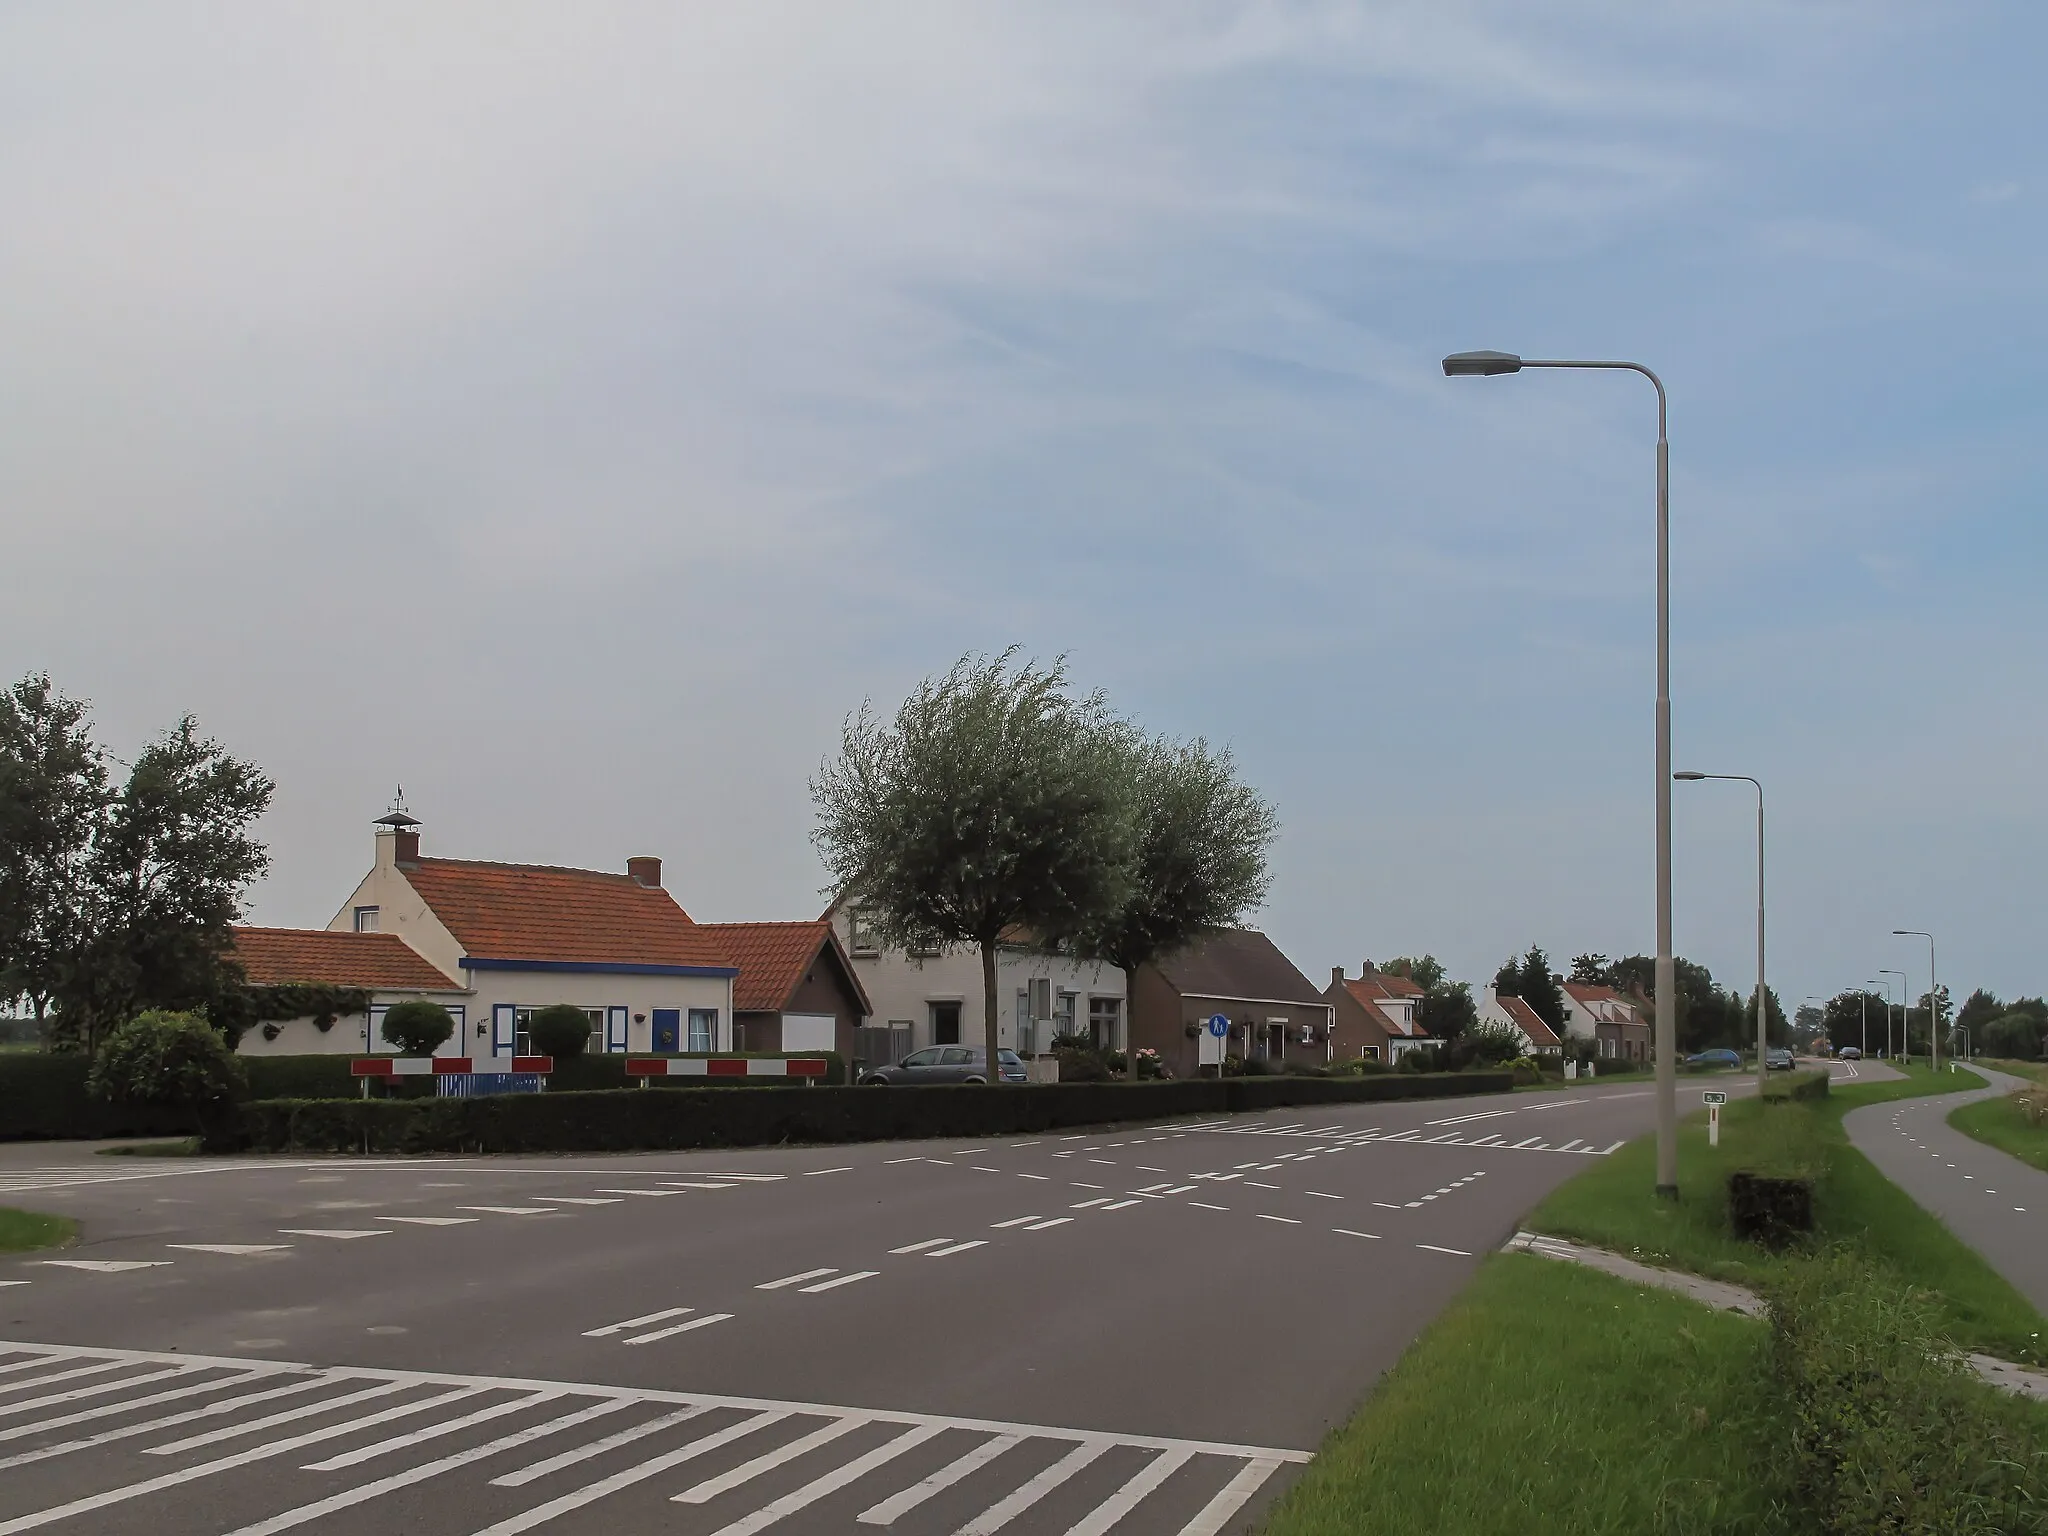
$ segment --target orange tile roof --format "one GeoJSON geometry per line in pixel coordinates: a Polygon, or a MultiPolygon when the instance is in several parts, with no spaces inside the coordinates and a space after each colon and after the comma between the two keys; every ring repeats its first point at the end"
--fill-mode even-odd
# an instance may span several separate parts
{"type": "Polygon", "coordinates": [[[830,950],[864,1013],[871,1011],[863,987],[841,951],[829,920],[810,921],[748,922],[698,925],[700,933],[715,935],[722,950],[739,969],[732,1003],[736,1012],[782,1010],[822,950],[830,950]]]}
{"type": "Polygon", "coordinates": [[[1556,1034],[1525,1000],[1518,996],[1499,994],[1496,999],[1512,1020],[1530,1040],[1533,1047],[1555,1046],[1561,1044],[1556,1034]]]}
{"type": "Polygon", "coordinates": [[[316,984],[386,990],[461,990],[460,984],[433,967],[396,934],[238,926],[233,929],[233,958],[241,965],[248,981],[255,985],[316,984]]]}
{"type": "Polygon", "coordinates": [[[1612,1001],[1626,1004],[1629,1000],[1610,986],[1582,984],[1568,981],[1562,984],[1565,991],[1576,1000],[1584,1002],[1601,1001],[1612,1001]]]}
{"type": "MultiPolygon", "coordinates": [[[[1384,989],[1373,986],[1375,980],[1382,979],[1373,974],[1344,981],[1345,988],[1359,1003],[1371,1010],[1373,1017],[1388,1034],[1404,1038],[1425,1039],[1430,1038],[1427,1031],[1410,1021],[1405,1025],[1381,1009],[1378,1004],[1385,999],[1384,989]]],[[[1418,988],[1415,996],[1422,995],[1418,988]]]]}
{"type": "Polygon", "coordinates": [[[725,949],[706,927],[695,924],[664,888],[643,885],[628,875],[578,869],[441,859],[423,859],[400,866],[404,876],[472,958],[560,963],[683,966],[732,969],[725,949]]]}

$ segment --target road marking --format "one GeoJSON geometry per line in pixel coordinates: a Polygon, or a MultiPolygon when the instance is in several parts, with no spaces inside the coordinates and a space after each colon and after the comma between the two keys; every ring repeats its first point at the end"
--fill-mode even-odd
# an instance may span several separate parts
{"type": "Polygon", "coordinates": [[[660,1180],[664,1187],[663,1193],[681,1190],[698,1190],[713,1191],[737,1187],[733,1182],[727,1181],[695,1180],[660,1180]]]}
{"type": "Polygon", "coordinates": [[[546,1402],[559,1400],[563,1394],[558,1391],[546,1391],[495,1403],[454,1419],[443,1421],[303,1466],[300,1470],[317,1471],[333,1471],[356,1465],[380,1455],[399,1450],[546,1402]]]}
{"type": "Polygon", "coordinates": [[[1037,1222],[1024,1230],[1039,1231],[1074,1222],[1074,1217],[1056,1217],[1037,1222]]]}
{"type": "Polygon", "coordinates": [[[1191,1521],[1181,1529],[1177,1536],[1217,1536],[1235,1513],[1278,1468],[1279,1462],[1256,1458],[1244,1465],[1191,1521]]]}
{"type": "Polygon", "coordinates": [[[991,1224],[991,1230],[997,1230],[1023,1226],[1043,1219],[1035,1215],[1028,1215],[991,1224]]]}
{"type": "Polygon", "coordinates": [[[1091,1189],[1103,1189],[1105,1186],[1098,1184],[1079,1181],[1069,1181],[1072,1187],[1091,1189]]]}
{"type": "MultiPolygon", "coordinates": [[[[240,1410],[249,1405],[327,1384],[324,1378],[315,1376],[148,1421],[133,1423],[75,1440],[41,1447],[0,1460],[1,1470],[210,1417],[240,1410]]],[[[263,1373],[252,1373],[102,1406],[6,1430],[0,1439],[17,1438],[96,1418],[125,1413],[171,1399],[260,1379],[263,1373]]]]}
{"type": "Polygon", "coordinates": [[[1624,1145],[1623,1141],[1617,1140],[1608,1147],[1603,1150],[1600,1155],[1610,1155],[1624,1145]]]}
{"type": "Polygon", "coordinates": [[[1304,1192],[1311,1196],[1320,1198],[1337,1199],[1341,1200],[1346,1197],[1341,1195],[1310,1190],[1304,1192]]]}
{"type": "Polygon", "coordinates": [[[581,1336],[588,1338],[604,1337],[690,1313],[696,1309],[685,1306],[679,1306],[665,1309],[624,1321],[585,1331],[581,1336]]]}
{"type": "Polygon", "coordinates": [[[837,1267],[823,1267],[805,1271],[755,1286],[756,1290],[775,1290],[837,1273],[837,1267]]]}
{"type": "Polygon", "coordinates": [[[925,1160],[920,1154],[904,1157],[884,1160],[885,1165],[891,1165],[914,1162],[920,1162],[925,1160]]]}
{"type": "Polygon", "coordinates": [[[1105,1536],[1110,1529],[1169,1477],[1192,1459],[1192,1452],[1181,1450],[1159,1453],[1113,1494],[1067,1532],[1065,1536],[1105,1536]]]}
{"type": "Polygon", "coordinates": [[[990,1536],[1105,1453],[1111,1447],[1108,1441],[1089,1441],[1079,1445],[1060,1460],[1042,1470],[1029,1481],[995,1504],[961,1529],[957,1536],[990,1536]]]}
{"type": "Polygon", "coordinates": [[[643,1345],[683,1333],[710,1326],[734,1318],[734,1313],[713,1313],[679,1324],[623,1340],[623,1344],[630,1346],[643,1345]]]}
{"type": "Polygon", "coordinates": [[[1186,1193],[1196,1188],[1195,1184],[1189,1183],[1171,1187],[1160,1192],[1166,1195],[1186,1193]]]}
{"type": "MultiPolygon", "coordinates": [[[[813,1284],[800,1287],[798,1292],[806,1294],[820,1293],[874,1277],[880,1272],[872,1271],[858,1271],[845,1274],[813,1284]]],[[[950,1249],[936,1250],[931,1256],[956,1250],[950,1249]]]]}
{"type": "Polygon", "coordinates": [[[1512,1115],[1517,1110],[1488,1110],[1435,1120],[1426,1123],[1433,1126],[1448,1126],[1461,1124],[1476,1120],[1512,1115]]]}
{"type": "Polygon", "coordinates": [[[385,1216],[378,1219],[424,1226],[448,1226],[474,1223],[480,1219],[476,1217],[401,1216],[385,1216]]]}
{"type": "Polygon", "coordinates": [[[1022,1178],[1037,1181],[1051,1182],[1050,1176],[1028,1173],[1021,1173],[1017,1175],[1022,1178]]]}
{"type": "Polygon", "coordinates": [[[1217,1211],[1227,1211],[1229,1208],[1218,1205],[1201,1202],[1186,1202],[1192,1207],[1207,1209],[1217,1211]]]}
{"type": "MultiPolygon", "coordinates": [[[[169,1265],[175,1261],[133,1261],[91,1260],[50,1260],[37,1262],[44,1267],[59,1267],[97,1273],[116,1273],[139,1269],[169,1265]]],[[[378,1234],[347,1234],[352,1235],[382,1235],[378,1234]]]]}
{"type": "Polygon", "coordinates": [[[1165,1189],[1170,1180],[1141,1187],[1130,1192],[1141,1194],[1157,1192],[1165,1189]]]}
{"type": "Polygon", "coordinates": [[[938,1258],[948,1256],[987,1245],[987,1240],[969,1240],[934,1249],[925,1254],[926,1258],[938,1258]]]}
{"type": "Polygon", "coordinates": [[[1136,1165],[1138,1171],[1145,1171],[1165,1173],[1167,1170],[1156,1167],[1150,1167],[1143,1165],[1136,1165]]]}
{"type": "Polygon", "coordinates": [[[1022,1442],[1022,1435],[1004,1434],[989,1438],[933,1473],[857,1515],[856,1519],[862,1523],[887,1525],[940,1492],[958,1482],[1022,1442]]]}
{"type": "Polygon", "coordinates": [[[952,1239],[945,1237],[939,1237],[891,1249],[889,1252],[893,1255],[913,1254],[949,1243],[952,1239]]]}
{"type": "Polygon", "coordinates": [[[234,1256],[242,1256],[291,1250],[294,1245],[274,1244],[180,1244],[174,1243],[166,1246],[177,1250],[203,1252],[234,1256]]]}
{"type": "Polygon", "coordinates": [[[637,1189],[620,1188],[616,1189],[600,1189],[596,1193],[614,1195],[652,1197],[667,1197],[681,1194],[681,1190],[669,1189],[637,1189]]]}
{"type": "MultiPolygon", "coordinates": [[[[710,1411],[709,1406],[697,1406],[646,1421],[584,1445],[567,1450],[511,1473],[491,1479],[492,1486],[522,1486],[558,1470],[661,1431],[710,1411]]],[[[620,1406],[631,1406],[633,1399],[616,1399],[620,1406]]]]}
{"type": "Polygon", "coordinates": [[[798,1511],[942,1433],[942,1426],[916,1425],[904,1430],[894,1438],[753,1512],[721,1528],[713,1536],[750,1536],[787,1515],[798,1511]]]}
{"type": "Polygon", "coordinates": [[[261,1431],[278,1425],[321,1414],[404,1390],[414,1384],[406,1381],[388,1381],[359,1391],[267,1415],[257,1420],[241,1422],[185,1438],[167,1445],[148,1448],[145,1453],[153,1455],[171,1454],[261,1431]]]}
{"type": "Polygon", "coordinates": [[[1420,1249],[1456,1256],[1472,1256],[1467,1251],[1425,1243],[1418,1243],[1414,1246],[1420,1249]]]}
{"type": "Polygon", "coordinates": [[[1102,1196],[1071,1204],[1070,1209],[1086,1209],[1107,1204],[1110,1197],[1102,1196]]]}
{"type": "Polygon", "coordinates": [[[1011,1144],[1013,1149],[1019,1149],[1038,1145],[1042,1144],[1040,1140],[1027,1141],[1027,1142],[1011,1144]]]}
{"type": "Polygon", "coordinates": [[[834,1167],[807,1171],[806,1176],[820,1176],[853,1170],[853,1165],[844,1165],[834,1167]]]}
{"type": "Polygon", "coordinates": [[[549,1207],[539,1206],[474,1205],[476,1206],[458,1206],[459,1210],[484,1213],[526,1216],[551,1213],[549,1207]]]}
{"type": "Polygon", "coordinates": [[[1519,1149],[1528,1147],[1539,1142],[1541,1138],[1537,1136],[1532,1136],[1520,1142],[1512,1144],[1512,1149],[1519,1149]]]}
{"type": "Polygon", "coordinates": [[[593,1196],[579,1197],[535,1196],[531,1198],[553,1204],[568,1204],[582,1206],[601,1206],[623,1202],[619,1197],[597,1197],[593,1196]]]}
{"type": "Polygon", "coordinates": [[[671,1496],[671,1502],[702,1504],[806,1453],[864,1426],[872,1420],[864,1415],[848,1415],[702,1482],[671,1496]]]}
{"type": "Polygon", "coordinates": [[[1127,1199],[1103,1205],[1100,1209],[1105,1212],[1121,1210],[1142,1204],[1142,1201],[1134,1199],[1127,1199]]]}
{"type": "Polygon", "coordinates": [[[1278,1191],[1282,1187],[1263,1182],[1246,1180],[1246,1187],[1257,1188],[1272,1191],[1278,1191]]]}
{"type": "MultiPolygon", "coordinates": [[[[16,1414],[151,1383],[187,1374],[175,1366],[137,1377],[128,1377],[26,1399],[0,1406],[0,1414],[16,1414]]],[[[15,1384],[9,1391],[36,1388],[71,1377],[89,1374],[86,1370],[58,1373],[15,1384]]]]}
{"type": "Polygon", "coordinates": [[[1331,1229],[1338,1234],[1370,1239],[1379,1240],[1379,1235],[1348,1229],[1331,1229]]]}
{"type": "Polygon", "coordinates": [[[1555,1149],[1562,1152],[1568,1152],[1579,1146],[1586,1145],[1580,1138],[1575,1138],[1555,1149]]]}
{"type": "Polygon", "coordinates": [[[1256,1213],[1258,1219],[1289,1224],[1302,1224],[1299,1219],[1263,1213],[1256,1213]]]}
{"type": "Polygon", "coordinates": [[[991,1167],[987,1167],[978,1165],[970,1165],[970,1171],[977,1171],[995,1174],[999,1174],[1002,1170],[991,1167]]]}

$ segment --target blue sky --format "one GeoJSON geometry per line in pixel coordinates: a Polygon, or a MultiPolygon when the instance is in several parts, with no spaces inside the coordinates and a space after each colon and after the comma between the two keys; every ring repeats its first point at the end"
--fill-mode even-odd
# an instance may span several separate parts
{"type": "MultiPolygon", "coordinates": [[[[658,851],[685,906],[706,919],[807,915],[819,905],[806,786],[847,712],[979,648],[1068,654],[1074,675],[1153,727],[1230,743],[1285,823],[1266,925],[1307,973],[1427,948],[1476,981],[1518,947],[1620,954],[1651,947],[1652,399],[1640,379],[1557,374],[1446,382],[1436,360],[1464,347],[1643,359],[1672,388],[1675,736],[1680,764],[1762,777],[1771,791],[1773,978],[1790,1004],[1923,959],[1890,929],[1932,928],[1953,985],[2041,991],[2042,473],[2045,13],[2018,4],[1586,4],[523,7],[12,8],[0,22],[0,335],[0,655],[91,698],[117,751],[186,710],[280,780],[259,921],[324,923],[368,857],[367,825],[402,778],[433,852],[606,865],[658,851]]],[[[1751,820],[1739,786],[1692,785],[1677,796],[1678,948],[1739,985],[1750,970],[1751,820]]]]}

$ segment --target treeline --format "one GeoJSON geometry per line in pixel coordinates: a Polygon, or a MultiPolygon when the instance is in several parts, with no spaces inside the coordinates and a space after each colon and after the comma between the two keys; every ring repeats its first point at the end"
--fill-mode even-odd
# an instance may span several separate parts
{"type": "Polygon", "coordinates": [[[93,1051],[113,1027],[149,1009],[201,1010],[217,1020],[249,1009],[231,958],[232,934],[247,889],[268,868],[267,850],[250,832],[275,791],[271,779],[206,736],[188,714],[124,765],[94,738],[88,704],[64,696],[45,674],[29,674],[0,694],[0,1002],[22,1008],[49,1049],[93,1051]]]}

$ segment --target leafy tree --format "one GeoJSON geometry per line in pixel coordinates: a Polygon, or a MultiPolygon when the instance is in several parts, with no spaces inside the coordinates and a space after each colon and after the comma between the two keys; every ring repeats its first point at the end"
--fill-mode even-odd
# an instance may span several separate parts
{"type": "Polygon", "coordinates": [[[1981,1054],[2030,1061],[2048,1059],[2048,1024],[2037,1011],[2012,1011],[1981,1025],[1976,1036],[1981,1054]]]}
{"type": "Polygon", "coordinates": [[[1591,986],[1610,985],[1611,964],[1605,955],[1594,953],[1586,953],[1574,957],[1568,979],[1575,984],[1591,986]]]}
{"type": "Polygon", "coordinates": [[[1539,946],[1532,946],[1519,962],[1510,960],[1496,977],[1496,994],[1520,996],[1555,1033],[1563,1034],[1564,996],[1557,978],[1552,974],[1546,953],[1539,946]]]}
{"type": "Polygon", "coordinates": [[[1852,1045],[1861,1049],[1865,1042],[1865,1020],[1867,1007],[1869,1038],[1875,1048],[1882,1048],[1886,1038],[1886,1008],[1889,1000],[1876,992],[1858,989],[1845,991],[1829,999],[1821,1010],[1820,1033],[1837,1049],[1852,1045]]]}
{"type": "Polygon", "coordinates": [[[1974,1032],[2011,1011],[1994,994],[1982,988],[1974,990],[1956,1013],[1955,1026],[1960,1029],[1967,1028],[1974,1032]]]}
{"type": "MultiPolygon", "coordinates": [[[[1790,1043],[1791,1032],[1775,989],[1767,984],[1765,990],[1767,1014],[1766,1019],[1766,1039],[1769,1044],[1775,1046],[1790,1043]]],[[[1756,1039],[1756,1006],[1753,986],[1742,999],[1741,1012],[1745,1042],[1753,1045],[1756,1039]]]]}
{"type": "Polygon", "coordinates": [[[1511,1025],[1496,1021],[1481,1021],[1468,1028],[1461,1038],[1463,1064],[1468,1060],[1490,1065],[1518,1059],[1527,1053],[1521,1033],[1511,1025]]]}
{"type": "Polygon", "coordinates": [[[982,961],[985,1038],[993,1085],[998,1047],[997,944],[1021,933],[1050,948],[1102,927],[1128,900],[1137,827],[1130,767],[1136,752],[1131,729],[1111,716],[1101,694],[1077,698],[1069,690],[1063,660],[1047,668],[1017,662],[1014,648],[994,658],[966,656],[945,675],[922,682],[886,723],[865,707],[844,725],[840,758],[822,768],[811,787],[820,819],[812,836],[839,890],[854,892],[885,943],[950,942],[977,945],[982,961]]]}
{"type": "Polygon", "coordinates": [[[564,1060],[578,1058],[586,1051],[591,1031],[590,1017],[575,1005],[557,1004],[539,1009],[531,1016],[528,1027],[529,1041],[537,1053],[564,1060]]]}
{"type": "Polygon", "coordinates": [[[1496,972],[1493,983],[1496,995],[1509,996],[1520,996],[1521,973],[1519,957],[1511,955],[1496,972]]]}
{"type": "Polygon", "coordinates": [[[1453,1042],[1465,1035],[1478,1021],[1469,983],[1443,981],[1436,989],[1426,992],[1416,1008],[1415,1021],[1428,1035],[1440,1041],[1453,1042]]]}
{"type": "Polygon", "coordinates": [[[111,1031],[96,1055],[87,1078],[88,1091],[97,1097],[116,1103],[172,1105],[196,1110],[203,1125],[216,1124],[246,1087],[242,1065],[228,1049],[220,1034],[197,1014],[151,1009],[132,1018],[111,1031]]]}
{"type": "MultiPolygon", "coordinates": [[[[1720,1046],[1742,1049],[1746,1040],[1753,1043],[1753,1029],[1744,1037],[1745,1002],[1741,996],[1717,986],[1708,968],[1681,957],[1673,957],[1678,996],[1673,1031],[1680,1055],[1720,1046]]],[[[1609,986],[1644,999],[1653,1021],[1657,1011],[1653,956],[1635,955],[1611,962],[1609,986]]]]}
{"type": "Polygon", "coordinates": [[[1206,741],[1175,743],[1112,731],[1128,745],[1127,780],[1135,829],[1120,897],[1079,930],[1072,945],[1077,953],[1118,967],[1125,974],[1127,1006],[1136,1008],[1136,972],[1144,965],[1179,950],[1208,931],[1237,924],[1264,899],[1269,880],[1267,854],[1279,828],[1274,809],[1238,779],[1230,752],[1212,750],[1206,741]]]}
{"type": "Polygon", "coordinates": [[[91,739],[87,705],[59,694],[46,674],[30,674],[0,695],[0,999],[28,998],[39,1034],[74,956],[82,946],[87,884],[94,837],[111,801],[104,755],[91,739]]]}
{"type": "MultiPolygon", "coordinates": [[[[454,1024],[450,1011],[438,1003],[427,1000],[412,1000],[394,1005],[384,1015],[379,1032],[383,1039],[408,1057],[431,1056],[453,1034],[454,1024]]],[[[578,1019],[587,1034],[588,1020],[578,1011],[578,1019]]]]}
{"type": "Polygon", "coordinates": [[[1436,992],[1447,983],[1447,974],[1443,965],[1433,954],[1426,954],[1418,958],[1402,956],[1369,968],[1384,974],[1402,976],[1416,983],[1427,994],[1436,992]]]}

